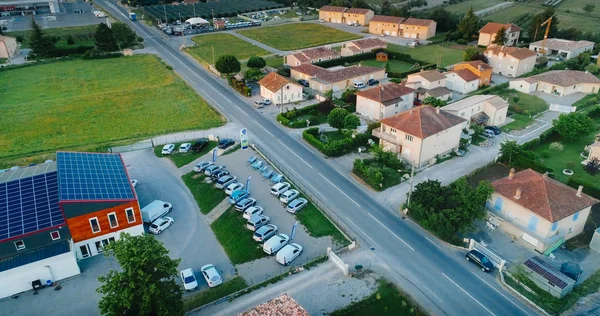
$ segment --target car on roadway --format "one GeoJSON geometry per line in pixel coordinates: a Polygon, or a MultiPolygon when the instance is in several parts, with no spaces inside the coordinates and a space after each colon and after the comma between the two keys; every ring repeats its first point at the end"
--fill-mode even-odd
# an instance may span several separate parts
{"type": "Polygon", "coordinates": [[[295,199],[288,204],[286,208],[287,211],[291,213],[296,213],[306,206],[307,206],[308,202],[307,199],[303,198],[297,198],[299,199],[295,199]]]}
{"type": "Polygon", "coordinates": [[[134,188],[138,185],[138,181],[133,179],[132,178],[131,183],[132,187],[134,188]]]}
{"type": "Polygon", "coordinates": [[[223,149],[225,149],[229,147],[235,143],[236,142],[232,139],[223,139],[218,142],[218,148],[223,149]]]}
{"type": "Polygon", "coordinates": [[[297,81],[299,82],[298,83],[303,86],[305,87],[309,87],[309,82],[307,80],[301,79],[297,81]]]}
{"type": "Polygon", "coordinates": [[[218,189],[223,189],[230,185],[231,184],[237,181],[237,178],[234,176],[228,174],[219,178],[216,182],[215,187],[218,189]]]}
{"type": "Polygon", "coordinates": [[[482,253],[478,251],[473,249],[468,252],[465,256],[466,260],[475,264],[480,267],[483,272],[489,272],[493,271],[494,267],[493,263],[482,253]]]}
{"type": "Polygon", "coordinates": [[[269,223],[271,219],[267,216],[263,215],[255,215],[248,219],[246,227],[250,230],[255,231],[261,227],[269,223]]]}
{"type": "Polygon", "coordinates": [[[249,197],[249,193],[245,190],[241,189],[243,190],[237,190],[233,192],[230,196],[228,200],[230,204],[237,204],[237,202],[249,197]]]}
{"type": "Polygon", "coordinates": [[[241,183],[235,182],[226,187],[225,192],[229,197],[234,191],[238,190],[242,190],[244,189],[244,185],[241,183]]]}
{"type": "Polygon", "coordinates": [[[192,146],[192,144],[190,143],[184,143],[180,145],[178,152],[181,153],[188,153],[190,150],[192,146]]]}
{"type": "Polygon", "coordinates": [[[188,269],[183,270],[180,272],[180,276],[184,286],[185,291],[190,291],[194,290],[198,288],[198,283],[195,275],[192,269],[188,267],[188,269]]]}
{"type": "Polygon", "coordinates": [[[243,214],[243,218],[247,220],[250,219],[251,216],[256,215],[262,215],[264,211],[264,210],[262,207],[258,206],[251,206],[245,210],[243,214]]]}
{"type": "Polygon", "coordinates": [[[209,176],[212,175],[213,172],[216,171],[224,169],[226,167],[219,165],[213,165],[215,164],[208,166],[204,171],[205,175],[209,176]]]}
{"type": "Polygon", "coordinates": [[[249,207],[254,206],[256,205],[257,201],[255,198],[245,198],[236,203],[235,207],[236,209],[237,210],[242,212],[249,208],[249,207]]]}
{"type": "Polygon", "coordinates": [[[361,89],[366,87],[365,83],[361,82],[356,82],[353,84],[354,88],[361,89]]]}
{"type": "Polygon", "coordinates": [[[276,253],[282,248],[289,242],[290,238],[288,235],[281,233],[283,234],[278,234],[266,240],[263,245],[263,251],[268,254],[270,255],[274,255],[276,253]]]}
{"type": "Polygon", "coordinates": [[[200,151],[203,147],[209,143],[209,142],[208,138],[202,138],[198,140],[192,145],[191,150],[196,152],[200,151]]]}
{"type": "Polygon", "coordinates": [[[157,219],[153,222],[152,223],[149,228],[149,232],[152,234],[159,234],[161,233],[169,227],[173,225],[174,221],[174,219],[170,217],[162,217],[157,219]]]}
{"type": "Polygon", "coordinates": [[[272,224],[268,224],[262,226],[256,230],[253,236],[253,239],[258,242],[261,243],[267,240],[273,236],[277,233],[278,227],[272,224]]]}
{"type": "Polygon", "coordinates": [[[201,272],[209,287],[215,287],[222,284],[223,282],[222,278],[220,274],[217,270],[214,265],[210,264],[201,267],[201,272]]]}
{"type": "Polygon", "coordinates": [[[209,166],[213,165],[213,162],[205,161],[201,161],[197,163],[194,168],[194,171],[199,173],[200,172],[204,172],[209,166]]]}
{"type": "Polygon", "coordinates": [[[495,126],[486,126],[485,125],[484,130],[489,130],[493,132],[494,132],[495,135],[497,135],[501,134],[501,131],[499,127],[495,126]]]}
{"type": "Polygon", "coordinates": [[[287,204],[298,196],[299,196],[299,191],[294,189],[291,189],[284,192],[280,195],[279,199],[282,203],[287,204]]]}
{"type": "Polygon", "coordinates": [[[369,79],[367,83],[369,86],[373,86],[378,84],[380,83],[379,80],[373,79],[369,79]]]}
{"type": "Polygon", "coordinates": [[[280,250],[277,252],[276,257],[276,261],[285,266],[288,265],[302,253],[303,249],[303,247],[296,243],[292,243],[285,246],[280,250]]]}
{"type": "Polygon", "coordinates": [[[166,155],[170,155],[173,151],[175,149],[175,145],[173,144],[165,144],[162,149],[161,154],[166,155]]]}
{"type": "Polygon", "coordinates": [[[283,193],[287,191],[291,186],[289,183],[285,182],[280,182],[271,187],[271,191],[270,189],[271,194],[277,197],[278,197],[283,193]]]}

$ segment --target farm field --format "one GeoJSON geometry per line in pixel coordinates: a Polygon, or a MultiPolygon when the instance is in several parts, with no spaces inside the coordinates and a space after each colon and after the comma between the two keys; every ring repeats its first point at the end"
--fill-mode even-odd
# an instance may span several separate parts
{"type": "Polygon", "coordinates": [[[465,13],[472,7],[474,11],[476,11],[488,8],[500,3],[505,2],[501,0],[473,0],[471,1],[466,1],[455,4],[450,5],[444,8],[452,13],[465,13]]]}
{"type": "Polygon", "coordinates": [[[321,25],[312,23],[292,23],[293,24],[277,25],[279,26],[257,28],[238,31],[238,33],[280,50],[287,51],[346,41],[362,38],[361,36],[321,25]]]}
{"type": "Polygon", "coordinates": [[[511,7],[494,13],[483,18],[485,20],[493,21],[501,23],[515,22],[517,19],[526,13],[530,13],[532,15],[539,13],[543,9],[540,7],[534,7],[522,4],[516,4],[511,7]]]}
{"type": "Polygon", "coordinates": [[[191,129],[206,129],[222,125],[224,119],[154,55],[139,55],[112,59],[59,61],[52,63],[2,71],[0,75],[2,101],[0,105],[2,132],[0,136],[0,159],[11,157],[15,158],[53,152],[59,149],[71,149],[94,145],[98,147],[119,141],[191,129]]]}
{"type": "MultiPolygon", "coordinates": [[[[59,37],[59,41],[55,44],[57,48],[63,48],[77,46],[94,46],[94,41],[93,37],[97,27],[97,25],[88,25],[84,26],[80,26],[60,28],[43,29],[44,34],[50,36],[55,36],[59,37]],[[74,38],[75,45],[67,45],[67,36],[70,35],[74,38]]],[[[29,48],[29,36],[30,30],[18,31],[5,33],[5,35],[14,37],[21,36],[23,37],[23,42],[21,48],[29,48]]]]}
{"type": "Polygon", "coordinates": [[[597,0],[569,0],[567,1],[562,1],[559,5],[555,7],[559,11],[564,11],[568,10],[572,13],[587,15],[598,18],[600,18],[600,2],[597,0]],[[594,5],[595,7],[593,11],[589,12],[584,11],[583,9],[585,5],[594,5]]]}
{"type": "Polygon", "coordinates": [[[442,48],[441,44],[436,44],[420,46],[415,48],[409,48],[405,46],[394,45],[392,44],[388,45],[388,49],[390,50],[408,54],[414,59],[429,63],[438,64],[441,53],[442,59],[441,66],[446,67],[463,61],[464,50],[452,48],[453,43],[445,43],[442,48]]]}
{"type": "Polygon", "coordinates": [[[168,5],[164,8],[162,4],[143,7],[144,11],[156,19],[164,19],[165,15],[165,8],[167,18],[171,21],[179,20],[181,15],[181,19],[185,20],[194,16],[203,18],[208,20],[212,19],[214,11],[214,17],[234,17],[238,14],[242,13],[266,10],[283,7],[283,5],[275,2],[264,0],[254,0],[250,1],[244,0],[222,0],[220,1],[199,2],[194,5],[190,4],[186,4],[168,5]]]}
{"type": "Polygon", "coordinates": [[[234,36],[226,33],[217,33],[213,34],[201,35],[191,38],[198,46],[188,48],[187,51],[196,58],[202,61],[210,64],[214,64],[213,59],[213,47],[214,49],[214,59],[216,60],[221,56],[227,54],[233,54],[240,60],[245,60],[253,56],[261,56],[268,55],[269,52],[234,36]]]}

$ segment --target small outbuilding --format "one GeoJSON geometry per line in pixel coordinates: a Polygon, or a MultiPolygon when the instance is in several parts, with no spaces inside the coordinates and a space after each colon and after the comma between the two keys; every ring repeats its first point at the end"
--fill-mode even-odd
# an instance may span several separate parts
{"type": "Polygon", "coordinates": [[[384,52],[378,52],[376,55],[376,61],[381,61],[383,62],[388,61],[388,54],[384,52]]]}

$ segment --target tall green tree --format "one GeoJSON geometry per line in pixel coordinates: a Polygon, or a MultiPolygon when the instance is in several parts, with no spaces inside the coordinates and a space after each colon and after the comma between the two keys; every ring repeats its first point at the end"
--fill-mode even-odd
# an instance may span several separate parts
{"type": "Polygon", "coordinates": [[[546,7],[545,10],[533,16],[529,25],[527,32],[532,41],[536,41],[542,39],[544,35],[547,25],[541,26],[546,20],[553,16],[552,21],[549,32],[548,38],[557,37],[559,30],[558,31],[559,20],[557,16],[555,16],[555,11],[553,7],[546,7]]]}
{"type": "Polygon", "coordinates": [[[118,50],[118,46],[113,33],[112,29],[105,24],[101,22],[98,26],[94,35],[95,44],[98,50],[108,52],[112,52],[118,50]]]}
{"type": "Polygon", "coordinates": [[[266,62],[263,58],[256,56],[251,56],[247,62],[247,67],[255,69],[260,69],[266,66],[266,62]]]}
{"type": "Polygon", "coordinates": [[[340,108],[335,108],[328,114],[327,119],[330,126],[339,130],[340,130],[345,127],[344,126],[344,120],[349,114],[349,113],[346,109],[340,108]]]}
{"type": "Polygon", "coordinates": [[[349,114],[344,118],[344,128],[347,129],[353,130],[360,126],[360,120],[357,115],[349,114]]]}
{"type": "Polygon", "coordinates": [[[347,7],[349,4],[347,0],[333,0],[331,3],[332,6],[336,6],[347,7]]]}
{"type": "Polygon", "coordinates": [[[512,140],[506,140],[500,144],[500,148],[501,160],[506,162],[509,164],[511,163],[513,158],[514,158],[520,154],[522,150],[520,145],[516,141],[512,140]]]}
{"type": "Polygon", "coordinates": [[[32,29],[29,34],[29,44],[31,48],[33,55],[37,57],[49,57],[54,48],[55,43],[51,37],[45,35],[41,28],[35,21],[32,16],[30,25],[31,29],[32,29]]]}
{"type": "Polygon", "coordinates": [[[381,5],[380,6],[379,14],[382,15],[390,15],[392,7],[392,6],[389,0],[383,0],[381,5]]]}
{"type": "Polygon", "coordinates": [[[595,7],[595,5],[591,4],[586,4],[585,6],[584,4],[583,11],[585,13],[590,14],[594,11],[595,7]]]}
{"type": "Polygon", "coordinates": [[[501,29],[496,32],[494,39],[492,42],[493,44],[500,45],[505,45],[505,44],[508,40],[508,38],[506,32],[506,28],[502,27],[501,29]]]}
{"type": "Polygon", "coordinates": [[[367,1],[363,0],[353,0],[352,3],[352,8],[359,8],[370,9],[370,6],[367,1]]]}
{"type": "Polygon", "coordinates": [[[463,39],[468,41],[472,39],[474,35],[478,32],[480,22],[479,18],[475,14],[472,7],[467,11],[464,17],[460,20],[457,26],[457,31],[463,39]]]}
{"type": "Polygon", "coordinates": [[[432,96],[428,96],[430,97],[427,97],[421,102],[425,105],[430,105],[436,107],[442,107],[446,105],[446,101],[444,101],[432,96]]]}
{"type": "Polygon", "coordinates": [[[226,74],[229,78],[230,74],[239,72],[241,70],[241,66],[239,60],[233,55],[223,55],[219,57],[215,63],[215,68],[220,72],[226,74]]]}
{"type": "Polygon", "coordinates": [[[126,48],[130,48],[132,47],[142,40],[127,24],[123,23],[113,23],[111,27],[114,38],[117,45],[117,48],[121,50],[126,48]]]}
{"type": "Polygon", "coordinates": [[[458,20],[457,16],[452,14],[444,8],[435,8],[429,13],[428,18],[437,22],[436,27],[437,32],[446,32],[455,30],[457,28],[458,20]]]}
{"type": "Polygon", "coordinates": [[[561,114],[558,119],[553,120],[552,124],[553,126],[560,136],[569,141],[574,141],[580,138],[585,136],[593,131],[597,128],[595,121],[591,118],[585,114],[576,112],[566,114],[561,114]]]}
{"type": "Polygon", "coordinates": [[[173,260],[168,255],[168,250],[156,238],[147,234],[136,236],[132,236],[128,234],[122,234],[119,240],[108,245],[105,250],[105,256],[114,256],[121,267],[120,271],[110,270],[106,276],[100,276],[98,279],[102,285],[95,291],[103,295],[99,303],[100,312],[104,315],[183,315],[182,290],[175,280],[177,276],[177,269],[180,259],[173,260]]]}

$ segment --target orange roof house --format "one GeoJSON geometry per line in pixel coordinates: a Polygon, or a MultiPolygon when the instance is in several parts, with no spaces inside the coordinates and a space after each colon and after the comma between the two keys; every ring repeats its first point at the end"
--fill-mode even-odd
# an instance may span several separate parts
{"type": "Polygon", "coordinates": [[[461,70],[465,69],[469,71],[479,78],[479,87],[489,85],[491,81],[492,75],[492,67],[481,61],[477,60],[475,61],[461,62],[461,63],[454,65],[454,71],[461,70]]]}
{"type": "Polygon", "coordinates": [[[509,23],[505,24],[493,22],[488,22],[479,32],[478,45],[484,46],[488,46],[493,43],[496,37],[497,32],[503,28],[505,29],[505,33],[507,38],[507,42],[503,44],[506,46],[513,46],[517,44],[520,36],[521,28],[513,24],[509,23]]]}

